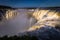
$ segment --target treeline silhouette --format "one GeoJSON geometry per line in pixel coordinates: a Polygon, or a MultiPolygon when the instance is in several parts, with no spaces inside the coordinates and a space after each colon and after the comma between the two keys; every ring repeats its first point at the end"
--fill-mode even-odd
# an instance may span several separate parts
{"type": "Polygon", "coordinates": [[[37,40],[39,39],[35,36],[30,36],[26,35],[20,36],[16,36],[16,35],[8,37],[6,34],[5,36],[1,37],[0,36],[0,40],[37,40]]]}

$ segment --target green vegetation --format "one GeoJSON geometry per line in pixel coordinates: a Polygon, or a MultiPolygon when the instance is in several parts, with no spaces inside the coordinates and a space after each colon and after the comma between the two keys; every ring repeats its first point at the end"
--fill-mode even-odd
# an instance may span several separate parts
{"type": "Polygon", "coordinates": [[[27,35],[22,36],[18,36],[14,35],[16,36],[12,36],[8,37],[6,34],[6,36],[0,37],[0,40],[38,40],[37,37],[33,36],[25,36],[27,35]]]}

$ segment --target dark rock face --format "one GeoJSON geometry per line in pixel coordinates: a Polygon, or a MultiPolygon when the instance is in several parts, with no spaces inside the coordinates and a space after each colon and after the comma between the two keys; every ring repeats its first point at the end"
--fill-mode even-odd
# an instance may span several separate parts
{"type": "Polygon", "coordinates": [[[0,21],[1,21],[6,12],[6,10],[0,10],[0,21]]]}
{"type": "Polygon", "coordinates": [[[12,7],[3,5],[0,5],[0,9],[12,9],[12,7]]]}
{"type": "Polygon", "coordinates": [[[1,21],[3,17],[6,13],[7,10],[13,9],[15,9],[9,6],[0,5],[0,21],[1,21]]]}
{"type": "Polygon", "coordinates": [[[34,31],[32,31],[25,33],[25,35],[34,36],[38,38],[40,40],[60,40],[60,30],[57,29],[53,27],[47,26],[45,27],[43,27],[34,31]]]}

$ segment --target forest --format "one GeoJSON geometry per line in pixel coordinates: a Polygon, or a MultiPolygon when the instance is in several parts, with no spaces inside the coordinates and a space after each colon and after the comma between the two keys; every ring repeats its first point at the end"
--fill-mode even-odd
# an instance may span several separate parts
{"type": "Polygon", "coordinates": [[[20,36],[16,36],[16,35],[8,37],[6,34],[5,36],[1,37],[0,36],[0,40],[37,40],[39,39],[35,36],[26,36],[28,35],[20,36]]]}

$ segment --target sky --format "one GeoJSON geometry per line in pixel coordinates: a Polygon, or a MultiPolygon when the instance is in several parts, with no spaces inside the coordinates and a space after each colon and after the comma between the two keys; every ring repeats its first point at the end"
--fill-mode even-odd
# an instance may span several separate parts
{"type": "Polygon", "coordinates": [[[60,4],[60,0],[0,0],[0,5],[5,5],[13,7],[51,7],[58,6],[59,8],[60,4]]]}

